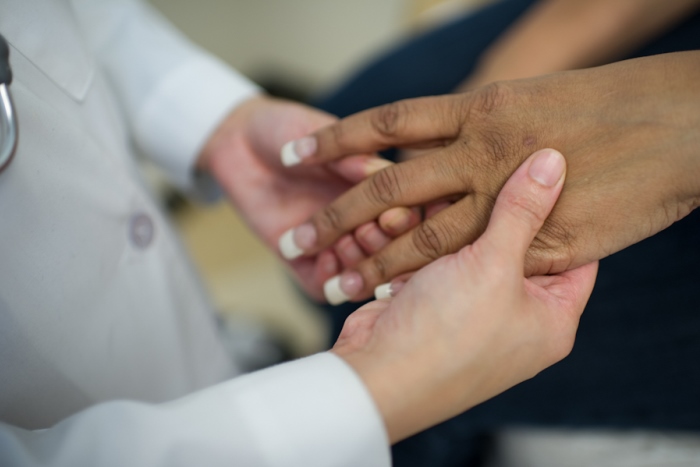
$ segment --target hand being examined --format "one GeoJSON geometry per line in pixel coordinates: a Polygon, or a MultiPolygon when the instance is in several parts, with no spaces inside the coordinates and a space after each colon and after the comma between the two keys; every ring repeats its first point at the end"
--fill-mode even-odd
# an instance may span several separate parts
{"type": "MultiPolygon", "coordinates": [[[[284,231],[301,222],[367,176],[390,165],[390,161],[364,156],[347,158],[323,167],[301,167],[290,171],[283,167],[278,156],[285,142],[302,136],[334,122],[336,118],[310,107],[258,95],[238,107],[228,116],[209,140],[202,152],[198,164],[199,168],[211,172],[251,227],[268,246],[276,250],[278,238],[284,231]]],[[[351,235],[343,241],[339,256],[328,250],[314,257],[300,258],[292,263],[292,269],[300,284],[310,295],[320,299],[323,282],[338,273],[341,267],[350,267],[356,264],[348,259],[350,249],[359,249],[361,245],[369,253],[374,253],[390,241],[390,236],[382,232],[375,222],[371,222],[362,228],[357,242],[351,235]]]]}
{"type": "Polygon", "coordinates": [[[593,287],[598,266],[594,263],[557,275],[525,278],[523,274],[524,257],[529,245],[555,203],[564,183],[565,159],[554,150],[543,150],[536,153],[517,170],[500,193],[486,232],[475,243],[430,264],[413,276],[395,298],[372,302],[349,316],[333,351],[351,365],[366,384],[384,420],[391,442],[396,442],[464,411],[533,376],[566,356],[572,348],[580,317],[593,287]]]}
{"type": "Polygon", "coordinates": [[[700,190],[700,52],[686,52],[627,61],[603,67],[490,85],[464,94],[401,101],[357,114],[319,131],[310,138],[312,150],[300,155],[300,165],[321,164],[355,154],[367,154],[390,147],[419,147],[432,149],[426,155],[382,170],[350,190],[311,217],[302,228],[312,240],[300,249],[312,256],[334,244],[337,239],[391,208],[420,206],[446,199],[453,203],[326,284],[326,297],[333,303],[370,297],[375,287],[405,273],[412,272],[475,241],[485,229],[496,198],[508,177],[536,148],[554,147],[566,155],[569,171],[562,197],[530,246],[525,259],[525,276],[559,273],[598,260],[654,234],[690,213],[698,205],[700,190]]]}

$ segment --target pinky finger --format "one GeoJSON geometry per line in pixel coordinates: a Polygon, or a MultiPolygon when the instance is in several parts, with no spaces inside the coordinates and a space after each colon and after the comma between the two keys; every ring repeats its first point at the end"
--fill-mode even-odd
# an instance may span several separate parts
{"type": "Polygon", "coordinates": [[[371,222],[358,227],[355,231],[354,235],[357,242],[368,255],[373,255],[379,251],[391,242],[391,238],[378,226],[376,222],[371,222]]]}
{"type": "Polygon", "coordinates": [[[325,250],[319,254],[316,261],[315,274],[315,281],[319,284],[324,284],[329,279],[333,277],[339,273],[339,260],[336,255],[332,250],[325,250]]]}
{"type": "Polygon", "coordinates": [[[352,268],[365,259],[366,259],[366,255],[354,237],[350,234],[346,234],[337,241],[335,245],[334,250],[341,263],[343,268],[352,268]]]}

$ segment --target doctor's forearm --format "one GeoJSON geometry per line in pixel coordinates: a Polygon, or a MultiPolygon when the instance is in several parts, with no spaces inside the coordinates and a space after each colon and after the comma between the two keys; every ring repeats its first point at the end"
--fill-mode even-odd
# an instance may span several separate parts
{"type": "Polygon", "coordinates": [[[534,6],[484,54],[477,71],[468,84],[474,87],[496,80],[520,79],[560,71],[595,66],[622,57],[677,23],[700,6],[700,0],[670,0],[661,2],[657,0],[543,0],[534,6]]]}

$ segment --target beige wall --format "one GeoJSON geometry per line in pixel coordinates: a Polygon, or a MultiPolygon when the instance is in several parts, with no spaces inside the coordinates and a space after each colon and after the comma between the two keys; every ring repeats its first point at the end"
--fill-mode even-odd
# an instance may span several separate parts
{"type": "Polygon", "coordinates": [[[401,34],[411,0],[173,0],[153,0],[154,4],[193,39],[253,78],[272,72],[279,72],[307,87],[318,88],[325,86],[348,73],[354,65],[401,34]]]}

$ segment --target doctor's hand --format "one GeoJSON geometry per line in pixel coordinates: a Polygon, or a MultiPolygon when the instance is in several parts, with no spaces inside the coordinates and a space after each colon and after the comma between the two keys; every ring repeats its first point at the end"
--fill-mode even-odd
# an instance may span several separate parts
{"type": "Polygon", "coordinates": [[[327,297],[336,303],[370,297],[376,286],[413,271],[476,240],[484,230],[499,190],[522,161],[537,147],[555,147],[566,155],[570,171],[561,199],[529,248],[525,262],[526,275],[559,273],[605,257],[657,233],[689,214],[700,202],[700,52],[685,52],[626,61],[603,67],[490,85],[464,94],[406,100],[353,115],[311,136],[317,150],[304,156],[300,165],[322,164],[352,154],[381,150],[390,147],[418,147],[431,149],[426,155],[378,172],[311,217],[301,228],[315,230],[316,245],[304,250],[310,255],[332,243],[338,236],[396,206],[419,206],[436,200],[448,202],[448,206],[368,259],[328,282],[327,297]]]}
{"type": "Polygon", "coordinates": [[[351,365],[365,383],[383,416],[392,444],[456,415],[528,379],[567,356],[572,348],[581,314],[592,291],[597,271],[597,262],[557,275],[525,278],[523,272],[526,251],[555,203],[564,183],[565,160],[555,150],[543,150],[534,154],[512,176],[499,195],[486,232],[477,241],[454,254],[443,257],[416,273],[393,299],[373,302],[361,308],[349,317],[332,351],[351,365]]]}
{"type": "MultiPolygon", "coordinates": [[[[284,144],[336,121],[334,117],[306,106],[262,96],[245,102],[230,114],[210,139],[201,154],[197,167],[213,174],[248,224],[273,251],[277,251],[278,238],[287,230],[300,223],[351,187],[371,174],[391,164],[387,161],[367,156],[352,157],[321,167],[299,167],[293,170],[284,169],[278,156],[284,144]]],[[[363,254],[353,262],[346,258],[348,251],[361,249],[353,236],[346,236],[339,244],[343,246],[340,258],[331,250],[320,251],[318,255],[297,259],[291,263],[295,275],[307,293],[318,299],[322,298],[321,287],[326,280],[339,272],[341,267],[349,267],[365,257],[364,252],[371,254],[390,241],[375,223],[369,222],[363,229],[375,242],[376,246],[363,244],[363,254]]]]}

